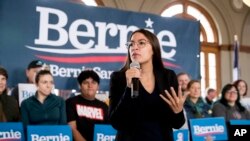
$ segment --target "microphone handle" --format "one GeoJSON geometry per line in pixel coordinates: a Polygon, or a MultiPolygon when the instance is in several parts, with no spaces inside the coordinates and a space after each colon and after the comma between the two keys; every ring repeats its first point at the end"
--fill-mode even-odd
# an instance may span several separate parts
{"type": "Polygon", "coordinates": [[[137,98],[139,95],[139,79],[137,78],[132,78],[132,82],[131,91],[131,97],[133,98],[137,98]]]}

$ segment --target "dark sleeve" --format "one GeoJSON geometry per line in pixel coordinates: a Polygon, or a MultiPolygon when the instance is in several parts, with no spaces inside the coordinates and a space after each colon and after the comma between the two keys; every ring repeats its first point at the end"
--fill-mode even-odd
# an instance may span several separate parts
{"type": "Polygon", "coordinates": [[[25,100],[21,103],[21,112],[22,122],[26,129],[27,124],[28,126],[29,124],[29,120],[30,122],[29,117],[29,109],[28,105],[29,105],[27,100],[29,99],[29,98],[25,100]]]}
{"type": "Polygon", "coordinates": [[[106,103],[102,102],[103,104],[102,109],[103,107],[104,113],[104,123],[109,123],[108,112],[108,107],[106,103]]]}
{"type": "Polygon", "coordinates": [[[225,119],[227,115],[226,114],[226,107],[220,103],[218,103],[220,102],[216,103],[213,105],[212,112],[212,116],[215,117],[225,117],[225,119]]]}
{"type": "Polygon", "coordinates": [[[113,74],[112,72],[110,83],[110,92],[109,99],[110,97],[109,114],[109,119],[111,124],[115,129],[120,130],[128,130],[132,128],[129,128],[133,125],[136,120],[132,120],[134,119],[138,112],[136,112],[136,104],[137,98],[132,99],[131,96],[131,89],[127,87],[126,88],[126,83],[125,74],[121,74],[121,72],[114,72],[113,74]]]}
{"type": "Polygon", "coordinates": [[[13,96],[17,101],[19,104],[19,91],[18,93],[19,90],[17,85],[16,88],[15,86],[11,92],[11,96],[13,96]]]}
{"type": "Polygon", "coordinates": [[[63,98],[60,98],[60,104],[61,102],[60,106],[61,104],[60,111],[60,124],[64,124],[62,125],[67,124],[66,115],[66,109],[65,102],[63,98]]]}
{"type": "MultiPolygon", "coordinates": [[[[178,93],[178,84],[179,86],[178,82],[177,77],[174,71],[172,70],[168,70],[168,74],[169,72],[168,76],[170,87],[173,87],[176,93],[177,95],[178,93]]],[[[170,89],[169,91],[171,92],[170,89]]]]}
{"type": "Polygon", "coordinates": [[[73,98],[76,98],[74,97],[67,99],[66,102],[66,110],[67,122],[74,121],[77,119],[76,106],[73,100],[73,98]]]}
{"type": "Polygon", "coordinates": [[[15,98],[11,97],[12,96],[8,96],[6,97],[8,102],[7,103],[8,105],[6,110],[5,111],[7,118],[7,120],[12,122],[16,122],[20,121],[20,112],[18,103],[15,98]]]}

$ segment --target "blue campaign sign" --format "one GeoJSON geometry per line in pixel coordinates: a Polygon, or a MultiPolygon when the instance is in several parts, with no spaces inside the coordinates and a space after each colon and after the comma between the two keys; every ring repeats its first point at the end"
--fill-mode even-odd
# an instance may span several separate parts
{"type": "Polygon", "coordinates": [[[230,125],[250,125],[250,120],[230,120],[230,125]]]}
{"type": "Polygon", "coordinates": [[[96,124],[94,128],[94,141],[101,141],[105,140],[110,141],[115,141],[116,134],[117,132],[111,125],[103,124],[96,124]]]}
{"type": "Polygon", "coordinates": [[[227,140],[228,138],[227,134],[227,130],[225,122],[225,119],[222,117],[217,117],[215,118],[205,118],[193,119],[189,119],[190,123],[191,132],[191,136],[193,141],[204,141],[207,137],[212,138],[212,140],[216,141],[217,140],[227,140]]]}
{"type": "Polygon", "coordinates": [[[23,124],[20,122],[0,122],[0,141],[24,141],[24,139],[23,124]]]}
{"type": "Polygon", "coordinates": [[[36,59],[40,59],[50,66],[50,69],[55,80],[55,87],[58,89],[79,89],[76,78],[82,70],[91,68],[97,72],[101,78],[99,91],[108,91],[110,76],[112,72],[120,69],[124,63],[128,51],[125,44],[129,39],[130,34],[137,29],[142,28],[149,30],[156,34],[160,42],[162,58],[165,67],[172,69],[177,73],[184,71],[190,74],[194,80],[200,78],[200,45],[199,36],[200,32],[199,21],[187,20],[176,18],[167,18],[152,14],[128,11],[102,7],[92,7],[63,0],[44,1],[18,0],[0,0],[0,47],[0,65],[6,68],[9,73],[9,86],[11,87],[26,80],[25,73],[25,69],[30,61],[36,59]]]}
{"type": "Polygon", "coordinates": [[[189,130],[187,129],[180,129],[178,130],[174,130],[173,133],[174,141],[189,141],[189,130]]]}
{"type": "Polygon", "coordinates": [[[72,133],[71,129],[69,125],[35,125],[37,126],[33,125],[35,126],[28,126],[27,129],[27,140],[30,141],[41,141],[39,140],[48,141],[52,140],[55,141],[72,141],[72,133]]]}

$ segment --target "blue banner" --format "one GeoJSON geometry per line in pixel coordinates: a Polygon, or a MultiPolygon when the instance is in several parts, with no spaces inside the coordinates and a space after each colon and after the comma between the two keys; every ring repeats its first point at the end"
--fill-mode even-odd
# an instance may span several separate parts
{"type": "Polygon", "coordinates": [[[40,140],[47,141],[51,141],[49,140],[58,141],[72,141],[72,133],[71,128],[67,125],[52,125],[42,126],[42,125],[37,126],[39,125],[35,126],[28,126],[27,129],[27,141],[42,141],[40,140]]]}
{"type": "Polygon", "coordinates": [[[205,118],[193,119],[189,119],[190,123],[191,132],[191,136],[193,141],[203,141],[207,139],[205,138],[209,138],[213,140],[213,141],[220,140],[226,140],[228,139],[227,132],[227,128],[225,123],[225,119],[222,117],[214,118],[205,118]]]}
{"type": "Polygon", "coordinates": [[[174,130],[173,133],[174,141],[189,141],[189,130],[187,129],[180,129],[178,130],[174,130]]]}
{"type": "Polygon", "coordinates": [[[100,91],[108,91],[109,87],[110,74],[115,70],[119,70],[124,63],[128,51],[125,44],[129,39],[129,35],[138,28],[144,28],[151,31],[156,34],[162,47],[161,51],[164,64],[167,68],[173,69],[176,73],[184,71],[190,74],[193,79],[200,79],[200,62],[199,21],[186,20],[175,18],[167,18],[152,14],[134,12],[102,7],[91,7],[65,1],[56,1],[10,0],[0,1],[0,65],[4,66],[9,72],[9,86],[14,86],[18,83],[26,81],[25,70],[29,62],[34,59],[39,59],[48,64],[55,79],[55,86],[59,89],[78,89],[76,78],[82,69],[92,68],[101,76],[100,91]]]}
{"type": "Polygon", "coordinates": [[[24,141],[23,124],[20,122],[0,122],[0,141],[24,141]]]}
{"type": "Polygon", "coordinates": [[[92,141],[101,141],[105,140],[110,141],[115,141],[115,139],[117,131],[110,125],[100,124],[96,124],[94,128],[94,140],[92,141]]]}

